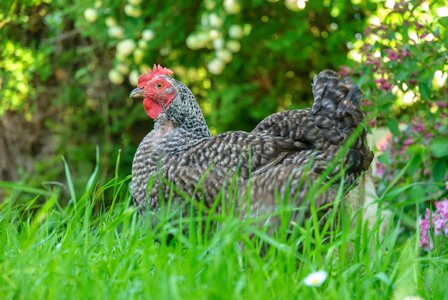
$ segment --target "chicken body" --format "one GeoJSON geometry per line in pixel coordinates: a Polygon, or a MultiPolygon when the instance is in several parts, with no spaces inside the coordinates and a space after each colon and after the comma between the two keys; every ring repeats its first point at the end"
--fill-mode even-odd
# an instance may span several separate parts
{"type": "MultiPolygon", "coordinates": [[[[362,98],[362,91],[348,78],[342,79],[335,71],[325,70],[315,76],[312,87],[314,98],[314,103],[311,109],[290,110],[273,114],[261,121],[252,132],[266,134],[271,136],[284,137],[310,145],[311,151],[300,151],[282,161],[283,165],[295,164],[300,165],[306,164],[313,160],[316,167],[325,165],[333,160],[337,153],[352,135],[358,126],[362,126],[363,114],[360,107],[362,98]]],[[[346,186],[354,182],[362,172],[367,171],[373,158],[373,152],[368,148],[365,128],[361,127],[358,136],[350,147],[345,157],[343,166],[348,167],[345,171],[345,180],[346,186]]],[[[330,174],[335,175],[340,169],[340,165],[330,174]]]]}
{"type": "MultiPolygon", "coordinates": [[[[136,153],[133,164],[131,186],[135,204],[142,213],[146,210],[157,211],[162,200],[170,198],[182,207],[185,203],[185,195],[201,201],[208,207],[212,206],[220,192],[226,194],[230,185],[237,186],[236,207],[243,217],[251,216],[272,211],[277,205],[278,196],[287,196],[291,206],[298,206],[338,150],[345,142],[363,118],[358,104],[350,94],[350,88],[346,89],[330,106],[328,98],[335,96],[326,90],[330,85],[320,80],[318,75],[313,88],[319,91],[322,85],[324,91],[320,97],[315,95],[315,104],[311,110],[289,111],[272,115],[264,120],[250,133],[238,131],[211,136],[199,106],[192,93],[186,86],[155,67],[131,95],[145,96],[144,105],[149,116],[155,118],[155,128],[142,141],[136,153]],[[339,109],[344,105],[353,110],[339,109]],[[341,124],[348,124],[347,128],[339,126],[341,124]],[[325,113],[333,110],[332,114],[325,113]]],[[[369,157],[350,159],[350,153],[357,150],[361,156],[366,152],[364,140],[365,136],[361,135],[346,157],[345,161],[353,169],[351,177],[356,178],[369,162],[369,157]]],[[[337,190],[337,185],[314,199],[317,206],[333,200],[337,190]]],[[[331,85],[331,92],[340,85],[331,85]]]]}

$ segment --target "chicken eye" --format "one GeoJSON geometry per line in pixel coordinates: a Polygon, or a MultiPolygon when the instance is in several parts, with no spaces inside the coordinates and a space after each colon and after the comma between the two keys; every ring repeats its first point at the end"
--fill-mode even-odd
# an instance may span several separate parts
{"type": "Polygon", "coordinates": [[[162,88],[162,84],[161,83],[157,83],[156,82],[155,87],[158,89],[162,88]]]}

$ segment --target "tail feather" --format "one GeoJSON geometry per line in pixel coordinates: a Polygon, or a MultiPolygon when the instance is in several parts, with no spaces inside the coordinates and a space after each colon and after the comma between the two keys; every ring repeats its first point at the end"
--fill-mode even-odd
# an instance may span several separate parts
{"type": "Polygon", "coordinates": [[[350,78],[346,78],[342,79],[336,72],[329,70],[324,70],[314,77],[312,85],[312,90],[314,97],[314,103],[311,112],[312,115],[323,114],[321,115],[335,114],[343,116],[346,112],[351,112],[356,114],[360,114],[360,107],[362,96],[361,90],[354,84],[350,78]]]}

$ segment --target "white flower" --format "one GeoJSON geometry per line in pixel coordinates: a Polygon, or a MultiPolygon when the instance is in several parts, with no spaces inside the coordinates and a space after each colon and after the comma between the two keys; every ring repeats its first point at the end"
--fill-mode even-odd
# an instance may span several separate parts
{"type": "Polygon", "coordinates": [[[159,53],[160,55],[165,56],[166,56],[171,53],[172,50],[170,46],[166,46],[161,48],[160,47],[159,53]]]}
{"type": "Polygon", "coordinates": [[[124,82],[124,78],[122,74],[116,70],[112,69],[111,71],[110,69],[108,76],[110,81],[113,83],[118,85],[123,83],[124,82]]]}
{"type": "Polygon", "coordinates": [[[214,29],[210,31],[209,34],[209,38],[213,40],[218,38],[220,37],[220,33],[216,30],[214,29]]]}
{"type": "Polygon", "coordinates": [[[117,25],[117,23],[115,19],[116,18],[111,17],[107,17],[105,20],[105,22],[108,27],[112,27],[117,25]]]}
{"type": "Polygon", "coordinates": [[[222,38],[218,38],[214,40],[213,41],[213,48],[218,49],[222,49],[224,46],[224,39],[222,38]]]}
{"type": "Polygon", "coordinates": [[[229,36],[233,38],[237,38],[238,39],[243,37],[243,30],[241,26],[239,25],[232,25],[229,29],[229,36]]]}
{"type": "Polygon", "coordinates": [[[241,10],[241,4],[236,0],[225,0],[224,3],[224,7],[227,13],[232,14],[238,14],[241,10]]]}
{"type": "Polygon", "coordinates": [[[217,3],[213,0],[205,0],[205,6],[207,10],[213,10],[215,8],[216,4],[217,3]]]}
{"type": "Polygon", "coordinates": [[[128,56],[133,52],[136,47],[136,42],[131,39],[127,39],[118,43],[116,47],[118,53],[123,56],[128,56]]]}
{"type": "Polygon", "coordinates": [[[208,27],[209,25],[209,21],[208,16],[207,14],[203,14],[202,16],[201,14],[201,25],[204,27],[208,27]]]}
{"type": "Polygon", "coordinates": [[[285,0],[285,5],[289,10],[294,11],[298,11],[300,10],[297,4],[297,0],[285,0]]]}
{"type": "Polygon", "coordinates": [[[134,6],[130,4],[126,4],[124,8],[125,14],[131,17],[140,17],[142,13],[142,9],[141,11],[140,7],[134,6]]]}
{"type": "Polygon", "coordinates": [[[189,35],[186,41],[187,47],[188,47],[193,50],[199,49],[200,48],[199,43],[199,41],[196,35],[192,34],[190,35],[189,35]]]}
{"type": "Polygon", "coordinates": [[[189,48],[193,50],[197,50],[198,49],[203,48],[210,39],[209,35],[205,33],[200,33],[196,34],[192,34],[187,38],[186,43],[189,48]]]}
{"type": "Polygon", "coordinates": [[[444,6],[444,7],[437,8],[436,11],[437,16],[442,18],[443,17],[447,17],[448,15],[448,6],[444,6]]]}
{"type": "Polygon", "coordinates": [[[140,64],[142,61],[144,57],[144,51],[138,48],[133,52],[134,57],[134,61],[136,64],[140,64]]]}
{"type": "Polygon", "coordinates": [[[142,49],[146,49],[147,47],[148,46],[146,41],[142,39],[141,38],[138,42],[138,47],[142,49]]]}
{"type": "Polygon", "coordinates": [[[93,8],[89,8],[84,11],[84,16],[86,20],[90,23],[91,23],[95,22],[98,16],[97,10],[93,8]]]}
{"type": "Polygon", "coordinates": [[[117,25],[115,25],[108,28],[108,34],[110,37],[120,39],[124,37],[124,32],[123,28],[117,25]]]}
{"type": "Polygon", "coordinates": [[[223,50],[218,50],[216,53],[217,57],[226,63],[229,63],[232,59],[233,58],[232,54],[229,50],[225,49],[221,49],[223,50]]]}
{"type": "Polygon", "coordinates": [[[210,14],[208,18],[209,18],[209,24],[213,27],[221,27],[223,25],[223,21],[217,14],[213,13],[211,14],[210,14]]]}
{"type": "Polygon", "coordinates": [[[141,65],[140,64],[139,69],[140,73],[147,73],[149,68],[149,66],[145,64],[141,65]]]}
{"type": "Polygon", "coordinates": [[[310,286],[320,286],[326,279],[328,275],[328,273],[322,270],[323,271],[320,271],[314,272],[308,275],[303,281],[305,285],[310,286]]]}
{"type": "Polygon", "coordinates": [[[131,85],[136,86],[138,83],[138,79],[140,75],[138,71],[136,70],[132,70],[130,74],[129,75],[129,81],[131,85]]]}
{"type": "Polygon", "coordinates": [[[154,31],[150,29],[147,29],[142,32],[142,39],[146,41],[151,41],[154,37],[154,31]]]}
{"type": "Polygon", "coordinates": [[[217,75],[221,74],[223,70],[225,65],[223,61],[217,58],[216,58],[209,62],[208,67],[209,72],[213,74],[217,75]]]}
{"type": "Polygon", "coordinates": [[[303,10],[306,6],[306,2],[309,0],[285,0],[285,6],[290,10],[294,11],[298,11],[303,10]]]}
{"type": "Polygon", "coordinates": [[[140,5],[142,1],[140,0],[128,0],[128,1],[131,5],[135,5],[136,6],[140,5]]]}
{"type": "Polygon", "coordinates": [[[120,72],[121,74],[125,75],[129,73],[129,66],[125,63],[121,63],[116,66],[116,70],[120,72]]]}
{"type": "Polygon", "coordinates": [[[226,45],[228,49],[234,53],[239,52],[241,48],[241,44],[237,41],[233,40],[229,40],[231,41],[228,41],[226,45]]]}

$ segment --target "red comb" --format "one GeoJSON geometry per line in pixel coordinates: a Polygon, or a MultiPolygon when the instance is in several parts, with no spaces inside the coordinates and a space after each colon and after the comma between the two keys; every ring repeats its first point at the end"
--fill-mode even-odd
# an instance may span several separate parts
{"type": "Polygon", "coordinates": [[[146,73],[140,76],[138,80],[138,82],[139,84],[146,81],[150,81],[154,76],[159,75],[169,75],[169,76],[173,75],[173,71],[167,68],[165,68],[159,65],[155,65],[154,63],[153,70],[149,69],[148,73],[146,73]]]}

